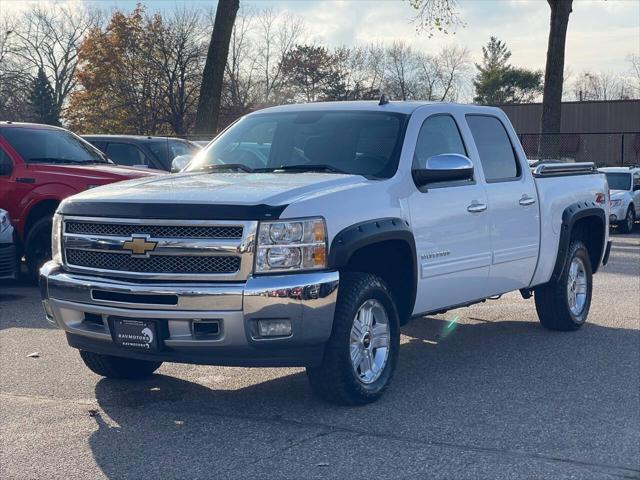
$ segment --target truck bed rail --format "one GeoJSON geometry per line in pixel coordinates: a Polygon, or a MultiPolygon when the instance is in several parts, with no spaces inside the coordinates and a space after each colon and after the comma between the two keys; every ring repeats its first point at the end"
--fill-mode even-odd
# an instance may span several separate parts
{"type": "Polygon", "coordinates": [[[544,163],[534,168],[533,173],[534,177],[551,177],[558,176],[579,175],[596,173],[597,171],[596,165],[592,162],[578,162],[574,163],[544,163]]]}

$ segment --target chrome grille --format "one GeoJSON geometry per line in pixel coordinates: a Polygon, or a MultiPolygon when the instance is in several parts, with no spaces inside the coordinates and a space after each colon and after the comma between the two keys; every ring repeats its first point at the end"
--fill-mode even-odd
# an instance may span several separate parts
{"type": "Polygon", "coordinates": [[[244,281],[251,274],[257,221],[171,220],[144,220],[113,218],[68,216],[63,218],[62,237],[63,265],[68,271],[100,276],[155,280],[214,281],[244,281]],[[137,242],[145,244],[141,252],[131,246],[137,242]]]}
{"type": "Polygon", "coordinates": [[[71,249],[66,249],[67,262],[73,265],[84,267],[104,269],[115,271],[187,274],[225,274],[236,273],[240,267],[240,258],[236,256],[154,256],[147,258],[133,257],[127,254],[123,254],[71,249]]]}
{"type": "Polygon", "coordinates": [[[130,236],[134,234],[146,234],[156,238],[201,238],[238,239],[242,237],[244,227],[236,225],[225,226],[169,225],[155,225],[151,224],[147,225],[143,224],[139,225],[120,223],[100,223],[78,222],[70,221],[65,223],[65,232],[71,234],[94,235],[117,236],[130,236]]]}

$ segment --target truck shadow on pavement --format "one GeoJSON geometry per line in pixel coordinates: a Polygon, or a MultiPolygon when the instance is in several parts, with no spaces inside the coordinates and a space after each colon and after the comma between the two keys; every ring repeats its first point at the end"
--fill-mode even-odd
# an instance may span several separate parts
{"type": "MultiPolygon", "coordinates": [[[[311,468],[310,476],[323,474],[315,468],[313,450],[334,452],[333,462],[380,436],[388,444],[400,443],[398,458],[431,449],[453,449],[437,458],[444,469],[483,449],[499,463],[506,451],[507,458],[554,464],[567,457],[573,468],[583,462],[587,471],[600,468],[637,475],[640,470],[633,446],[640,443],[638,356],[640,330],[606,328],[589,324],[575,333],[546,332],[537,322],[496,322],[473,318],[474,324],[460,324],[440,318],[416,319],[404,328],[398,369],[390,388],[378,403],[356,408],[338,407],[321,402],[311,395],[304,372],[297,371],[260,383],[241,386],[234,390],[224,390],[161,374],[140,383],[101,379],[94,390],[101,410],[89,412],[98,425],[89,442],[97,464],[108,478],[224,478],[271,477],[277,463],[284,472],[311,468]],[[281,467],[284,461],[290,462],[290,469],[281,467]]],[[[367,458],[369,472],[389,468],[389,457],[373,455],[367,458]]],[[[223,388],[232,382],[219,382],[223,388]]]]}

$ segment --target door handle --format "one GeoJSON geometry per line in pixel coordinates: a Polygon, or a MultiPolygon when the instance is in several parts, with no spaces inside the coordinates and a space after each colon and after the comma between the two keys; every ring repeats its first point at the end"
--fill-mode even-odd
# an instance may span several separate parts
{"type": "Polygon", "coordinates": [[[478,203],[479,202],[474,202],[467,207],[467,211],[471,213],[479,213],[484,211],[488,208],[486,204],[478,203]]]}
{"type": "Polygon", "coordinates": [[[519,204],[522,206],[526,206],[533,205],[536,201],[536,199],[525,194],[524,194],[519,201],[519,204]]]}

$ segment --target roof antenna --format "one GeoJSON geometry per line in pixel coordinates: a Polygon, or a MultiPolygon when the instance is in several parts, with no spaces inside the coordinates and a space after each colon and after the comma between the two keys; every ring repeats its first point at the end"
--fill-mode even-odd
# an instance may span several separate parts
{"type": "Polygon", "coordinates": [[[379,106],[381,106],[385,105],[389,103],[389,100],[386,94],[383,93],[380,98],[379,102],[379,106]]]}

